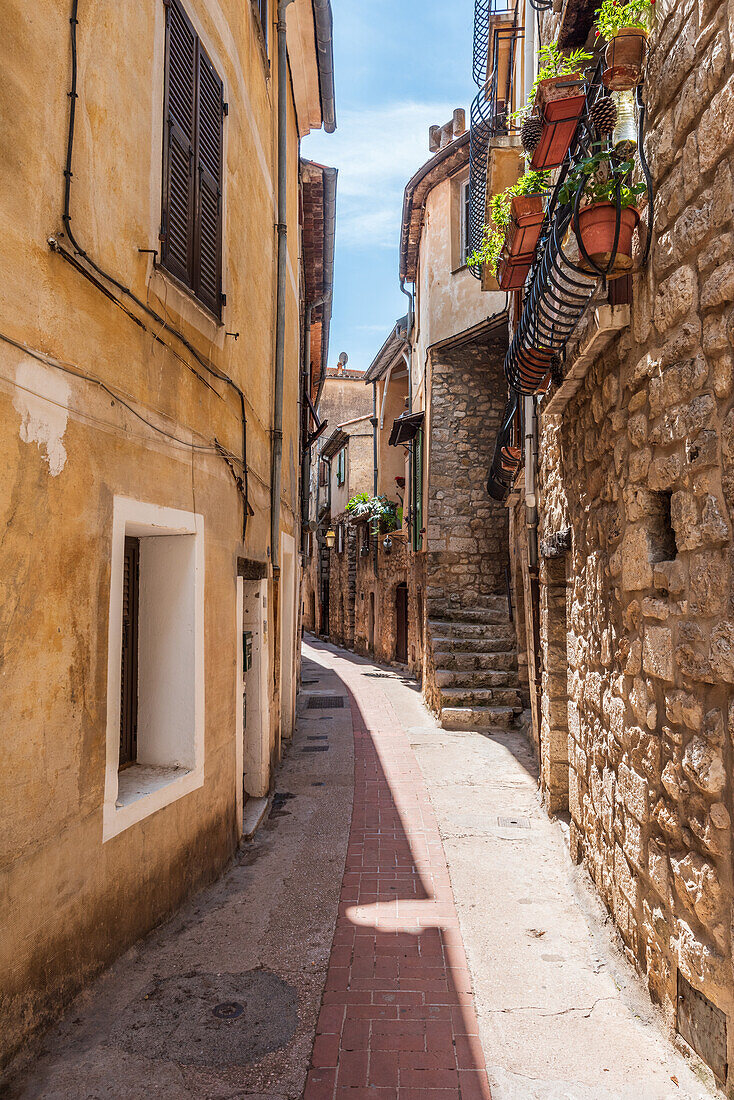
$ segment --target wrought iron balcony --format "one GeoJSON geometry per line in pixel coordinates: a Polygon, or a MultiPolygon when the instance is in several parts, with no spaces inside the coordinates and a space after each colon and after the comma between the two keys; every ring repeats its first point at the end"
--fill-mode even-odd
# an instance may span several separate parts
{"type": "MultiPolygon", "coordinates": [[[[586,105],[569,152],[558,173],[557,181],[549,198],[536,257],[529,273],[521,315],[505,359],[505,374],[510,387],[510,396],[497,441],[487,491],[496,499],[504,499],[522,462],[522,453],[517,441],[522,395],[531,396],[545,391],[554,373],[560,377],[566,345],[600,281],[617,273],[616,263],[625,221],[622,208],[621,178],[615,183],[612,197],[615,214],[614,234],[611,249],[602,259],[588,254],[580,228],[581,207],[585,186],[569,193],[563,188],[569,173],[576,165],[588,160],[594,149],[600,147],[600,138],[594,126],[594,107],[607,92],[603,80],[604,63],[600,58],[593,73],[587,77],[585,85],[586,105]]],[[[637,136],[636,156],[645,185],[649,223],[637,268],[644,267],[648,259],[652,236],[653,186],[644,151],[645,111],[641,84],[636,88],[637,136]]]]}
{"type": "MultiPolygon", "coordinates": [[[[498,136],[518,132],[509,117],[512,111],[518,56],[518,44],[523,38],[523,28],[519,23],[519,0],[515,0],[514,6],[508,7],[506,0],[476,0],[475,7],[473,77],[480,89],[471,107],[470,182],[470,211],[469,242],[470,250],[475,251],[481,246],[486,218],[486,201],[488,158],[492,139],[498,136]]],[[[477,278],[481,277],[480,268],[469,268],[477,278]]]]}

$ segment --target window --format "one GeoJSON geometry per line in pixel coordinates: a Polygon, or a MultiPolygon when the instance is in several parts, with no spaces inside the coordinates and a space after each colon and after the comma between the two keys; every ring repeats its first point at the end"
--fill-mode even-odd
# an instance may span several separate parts
{"type": "Polygon", "coordinates": [[[423,509],[423,429],[419,428],[414,437],[411,450],[412,472],[412,544],[414,552],[422,549],[423,509]]]}
{"type": "Polygon", "coordinates": [[[204,783],[204,544],[202,516],[118,497],[114,500],[108,642],[107,735],[103,837],[105,841],[204,783]]]}
{"type": "Polygon", "coordinates": [[[164,117],[164,157],[161,244],[161,261],[164,268],[186,285],[217,318],[221,317],[222,191],[223,122],[225,110],[222,82],[213,67],[179,1],[167,0],[165,92],[164,117]]]}
{"type": "Polygon", "coordinates": [[[337,485],[340,486],[344,485],[346,478],[346,458],[347,454],[346,447],[339,451],[337,458],[337,485]]]}
{"type": "Polygon", "coordinates": [[[468,179],[461,184],[460,191],[460,260],[461,266],[466,265],[468,257],[471,251],[470,240],[470,211],[471,207],[470,182],[468,179]]]}
{"type": "Polygon", "coordinates": [[[323,487],[327,485],[328,479],[328,465],[326,460],[321,459],[319,463],[319,485],[323,487]]]}

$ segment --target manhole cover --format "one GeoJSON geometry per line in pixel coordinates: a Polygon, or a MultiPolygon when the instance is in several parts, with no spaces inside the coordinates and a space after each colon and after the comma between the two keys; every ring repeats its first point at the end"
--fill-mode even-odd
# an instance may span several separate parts
{"type": "Polygon", "coordinates": [[[236,974],[201,974],[177,975],[153,982],[143,997],[137,997],[122,1010],[114,1025],[111,1038],[116,1046],[146,1059],[201,1066],[248,1065],[285,1046],[292,1039],[298,1024],[296,989],[269,971],[255,970],[236,974]]]}
{"type": "Polygon", "coordinates": [[[498,826],[502,828],[511,828],[530,829],[530,823],[528,819],[523,817],[498,817],[498,826]]]}
{"type": "Polygon", "coordinates": [[[339,696],[311,695],[308,700],[307,709],[334,709],[343,708],[345,704],[344,698],[339,696]]]}

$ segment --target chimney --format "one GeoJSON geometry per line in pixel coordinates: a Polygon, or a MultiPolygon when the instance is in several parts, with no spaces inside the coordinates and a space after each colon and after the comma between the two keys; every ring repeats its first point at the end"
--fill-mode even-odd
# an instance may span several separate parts
{"type": "Polygon", "coordinates": [[[429,128],[429,151],[434,153],[444,148],[466,132],[466,116],[464,108],[457,108],[453,113],[452,119],[442,126],[434,125],[429,128]]]}

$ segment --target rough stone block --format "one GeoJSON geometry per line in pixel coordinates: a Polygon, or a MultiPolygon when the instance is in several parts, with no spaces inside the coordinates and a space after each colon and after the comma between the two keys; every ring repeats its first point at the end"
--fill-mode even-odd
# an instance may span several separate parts
{"type": "Polygon", "coordinates": [[[617,775],[617,790],[627,811],[633,815],[637,820],[644,823],[647,819],[648,805],[647,794],[648,790],[646,778],[629,768],[625,763],[620,763],[617,775]]]}
{"type": "Polygon", "coordinates": [[[726,621],[717,625],[712,632],[710,654],[711,668],[714,674],[718,676],[727,683],[734,683],[734,623],[726,621]]]}
{"type": "Polygon", "coordinates": [[[699,158],[700,170],[704,174],[714,168],[734,143],[734,76],[732,76],[724,87],[715,97],[703,116],[699,128],[699,158]]]}
{"type": "Polygon", "coordinates": [[[669,627],[647,626],[644,633],[643,654],[643,668],[650,675],[669,681],[673,681],[673,652],[672,633],[669,627]]]}
{"type": "Polygon", "coordinates": [[[695,272],[691,266],[682,266],[660,285],[654,307],[654,322],[659,333],[664,334],[687,315],[686,314],[695,307],[697,296],[697,281],[695,272]]]}
{"type": "Polygon", "coordinates": [[[702,791],[711,796],[719,795],[726,785],[726,774],[721,756],[716,750],[700,737],[696,736],[691,739],[685,750],[682,765],[685,772],[702,791]]]}
{"type": "Polygon", "coordinates": [[[627,591],[636,591],[652,587],[652,569],[651,560],[653,556],[653,550],[649,531],[641,526],[629,527],[625,534],[621,550],[622,560],[622,586],[627,591]]]}

